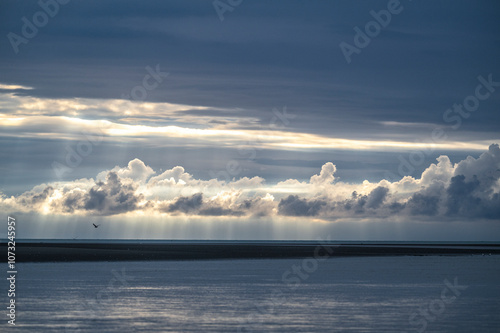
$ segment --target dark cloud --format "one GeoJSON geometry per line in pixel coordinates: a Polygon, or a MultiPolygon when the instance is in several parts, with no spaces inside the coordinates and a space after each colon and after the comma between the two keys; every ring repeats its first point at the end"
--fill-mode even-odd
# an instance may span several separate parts
{"type": "Polygon", "coordinates": [[[80,195],[82,194],[78,192],[76,193],[68,193],[66,194],[62,204],[62,211],[66,213],[73,213],[73,212],[81,207],[85,206],[84,199],[85,201],[84,196],[80,195]]]}
{"type": "Polygon", "coordinates": [[[131,184],[126,185],[122,183],[118,176],[115,172],[109,172],[106,178],[106,182],[97,182],[95,186],[91,188],[87,194],[85,195],[83,209],[88,210],[100,215],[110,215],[123,213],[136,210],[138,202],[143,198],[142,194],[135,195],[136,187],[131,184]]]}
{"type": "Polygon", "coordinates": [[[380,187],[378,187],[371,191],[367,198],[366,207],[369,208],[373,208],[375,209],[380,207],[386,198],[387,194],[388,194],[389,190],[388,188],[379,186],[380,187]]]}
{"type": "Polygon", "coordinates": [[[43,202],[49,197],[51,196],[54,191],[54,189],[52,186],[48,186],[44,188],[42,192],[38,193],[33,191],[29,191],[23,194],[20,198],[20,203],[23,205],[30,207],[30,206],[34,206],[43,202]]]}
{"type": "MultiPolygon", "coordinates": [[[[478,185],[483,192],[490,191],[492,186],[500,177],[500,148],[498,144],[491,144],[488,149],[488,151],[481,154],[477,159],[470,156],[458,163],[454,175],[457,176],[464,176],[463,181],[474,182],[480,181],[478,185]]],[[[460,181],[456,180],[457,184],[460,181]]],[[[455,186],[461,186],[460,184],[455,186]]]]}
{"type": "Polygon", "coordinates": [[[476,215],[479,208],[480,210],[481,203],[481,199],[474,195],[480,184],[479,180],[474,175],[472,180],[466,181],[466,177],[463,175],[459,175],[451,178],[450,184],[446,191],[447,195],[446,206],[448,215],[462,215],[467,216],[476,215]]]}
{"type": "Polygon", "coordinates": [[[73,213],[77,211],[84,211],[92,215],[113,215],[136,210],[138,208],[138,204],[143,198],[143,194],[136,194],[137,187],[134,183],[124,184],[115,172],[108,172],[105,182],[99,181],[95,182],[95,185],[86,191],[78,188],[78,185],[74,188],[70,186],[64,186],[56,188],[60,191],[62,197],[55,199],[53,196],[56,190],[53,186],[47,186],[40,192],[34,190],[23,193],[17,200],[20,205],[29,210],[37,210],[50,208],[57,212],[68,213],[73,213]]]}
{"type": "MultiPolygon", "coordinates": [[[[203,202],[203,193],[197,193],[189,197],[181,196],[175,199],[174,203],[170,204],[166,207],[162,209],[162,211],[174,213],[177,212],[193,215],[210,216],[240,216],[245,215],[245,211],[237,211],[229,208],[223,207],[216,203],[208,202],[203,202]]],[[[248,209],[251,207],[247,207],[248,209]]]]}
{"type": "Polygon", "coordinates": [[[446,214],[450,216],[467,217],[474,218],[481,217],[491,219],[500,219],[500,202],[499,193],[495,193],[491,196],[479,190],[481,188],[481,184],[477,177],[473,176],[471,180],[467,181],[465,176],[461,175],[452,178],[450,185],[447,189],[446,214]]]}
{"type": "Polygon", "coordinates": [[[336,206],[345,210],[351,211],[349,210],[351,210],[358,214],[363,213],[364,211],[364,207],[367,201],[367,195],[360,195],[355,191],[351,194],[351,199],[345,200],[346,201],[336,203],[336,206]]]}
{"type": "Polygon", "coordinates": [[[278,206],[279,214],[287,216],[317,216],[322,207],[326,205],[326,202],[322,200],[300,198],[296,195],[289,195],[287,198],[281,199],[278,206]]]}
{"type": "Polygon", "coordinates": [[[438,210],[439,206],[440,198],[439,196],[416,193],[407,201],[406,207],[411,215],[422,215],[433,216],[438,214],[438,210]]]}
{"type": "Polygon", "coordinates": [[[190,213],[195,212],[199,210],[203,203],[203,193],[198,193],[188,197],[181,196],[177,198],[175,202],[170,205],[164,210],[170,212],[175,212],[190,213]]]}
{"type": "Polygon", "coordinates": [[[210,216],[240,216],[245,215],[245,213],[241,211],[236,211],[231,209],[227,209],[219,206],[211,206],[213,207],[208,207],[203,209],[199,211],[199,215],[210,216]]]}
{"type": "Polygon", "coordinates": [[[378,186],[367,195],[359,195],[356,190],[351,194],[351,198],[346,200],[334,203],[333,205],[339,209],[347,211],[351,211],[357,214],[365,214],[368,208],[371,212],[373,214],[376,209],[380,208],[386,199],[389,192],[388,188],[382,186],[378,186]]]}

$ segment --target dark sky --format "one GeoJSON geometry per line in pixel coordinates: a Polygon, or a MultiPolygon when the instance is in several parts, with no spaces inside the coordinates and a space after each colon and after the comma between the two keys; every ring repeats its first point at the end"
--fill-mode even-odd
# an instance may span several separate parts
{"type": "MultiPolygon", "coordinates": [[[[60,97],[118,98],[143,78],[144,67],[158,64],[172,75],[167,81],[148,95],[147,101],[232,108],[240,108],[264,121],[268,109],[286,105],[302,116],[292,127],[297,130],[330,135],[334,132],[351,137],[379,137],[381,128],[376,126],[377,121],[411,122],[441,124],[442,113],[454,103],[462,101],[476,86],[478,75],[499,75],[500,38],[499,5],[497,1],[404,1],[400,4],[401,12],[392,16],[389,24],[358,54],[353,54],[351,63],[347,64],[339,46],[342,41],[353,45],[354,26],[363,27],[373,19],[369,12],[386,9],[388,1],[244,1],[231,12],[224,13],[224,21],[220,21],[211,1],[73,1],[61,6],[57,14],[26,44],[19,44],[19,53],[15,55],[7,37],[1,39],[0,54],[2,82],[35,87],[30,95],[44,97],[60,97]]],[[[499,115],[493,111],[500,97],[496,95],[481,107],[481,115],[468,120],[461,129],[468,140],[489,139],[498,129],[499,115]]],[[[21,35],[22,17],[31,18],[40,8],[36,1],[2,1],[0,30],[4,36],[10,31],[21,35]]]]}

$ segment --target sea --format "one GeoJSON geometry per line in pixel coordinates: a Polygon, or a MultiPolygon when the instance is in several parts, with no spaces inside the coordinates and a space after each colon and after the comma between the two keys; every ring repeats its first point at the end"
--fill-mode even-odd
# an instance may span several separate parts
{"type": "Polygon", "coordinates": [[[332,257],[320,260],[312,258],[162,261],[57,262],[35,263],[18,263],[15,290],[15,326],[8,323],[8,280],[1,283],[4,314],[0,328],[2,332],[288,332],[500,332],[500,255],[466,255],[462,256],[392,256],[370,257],[332,257]]]}

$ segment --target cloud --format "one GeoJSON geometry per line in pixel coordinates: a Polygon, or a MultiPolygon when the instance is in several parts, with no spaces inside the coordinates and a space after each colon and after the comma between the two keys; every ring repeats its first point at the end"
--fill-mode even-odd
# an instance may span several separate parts
{"type": "Polygon", "coordinates": [[[447,195],[446,206],[448,215],[461,215],[466,216],[477,215],[476,211],[481,208],[481,200],[475,193],[479,186],[480,182],[475,174],[470,181],[465,181],[466,177],[463,175],[459,175],[451,178],[450,186],[446,190],[447,195]]]}
{"type": "Polygon", "coordinates": [[[244,200],[236,206],[239,211],[245,211],[250,213],[254,217],[260,217],[276,215],[275,214],[277,210],[274,198],[271,194],[267,193],[265,196],[248,199],[244,199],[244,200]]]}
{"type": "Polygon", "coordinates": [[[437,165],[433,164],[424,171],[419,182],[421,189],[410,196],[406,204],[406,209],[410,215],[444,216],[457,219],[474,218],[500,219],[500,208],[499,194],[497,185],[500,178],[500,150],[497,144],[491,144],[487,152],[480,155],[477,159],[470,156],[452,166],[447,156],[439,156],[437,165]]]}
{"type": "Polygon", "coordinates": [[[245,215],[245,213],[240,211],[236,211],[231,209],[224,208],[219,206],[215,206],[211,207],[208,207],[201,210],[200,209],[199,215],[206,216],[240,216],[245,215]]]}
{"type": "Polygon", "coordinates": [[[32,190],[24,193],[17,197],[4,198],[1,203],[21,211],[33,211],[45,214],[70,214],[93,215],[112,215],[130,212],[139,209],[138,203],[144,198],[142,194],[136,192],[137,185],[132,182],[126,183],[119,177],[117,173],[111,171],[107,173],[105,181],[99,181],[85,180],[67,184],[55,183],[51,185],[41,185],[36,187],[32,190]]]}
{"type": "Polygon", "coordinates": [[[427,195],[419,193],[416,193],[409,199],[406,205],[406,209],[409,211],[409,215],[421,215],[434,216],[438,214],[438,212],[440,197],[435,195],[427,195]]]}
{"type": "Polygon", "coordinates": [[[84,210],[93,212],[99,215],[111,215],[123,213],[136,210],[139,202],[143,199],[143,194],[136,194],[136,187],[134,183],[124,184],[115,172],[109,172],[105,182],[98,182],[84,194],[80,198],[73,196],[69,201],[64,199],[64,205],[67,210],[84,210]]]}
{"type": "Polygon", "coordinates": [[[366,180],[359,184],[346,183],[335,179],[336,166],[331,162],[325,163],[318,174],[310,177],[309,182],[292,179],[268,185],[262,177],[235,179],[231,181],[212,179],[204,180],[195,178],[180,165],[159,174],[139,159],[131,160],[126,167],[116,167],[98,174],[96,179],[80,179],[72,181],[41,184],[17,196],[0,196],[0,205],[4,210],[48,214],[68,214],[101,216],[127,214],[212,217],[253,218],[284,216],[320,219],[327,221],[354,218],[430,219],[449,220],[500,219],[500,157],[498,145],[494,144],[477,158],[469,157],[453,165],[447,156],[439,156],[436,162],[424,170],[420,178],[406,177],[393,183],[383,179],[377,183],[366,180]]]}
{"type": "Polygon", "coordinates": [[[423,185],[428,185],[438,181],[441,182],[448,182],[453,175],[454,171],[454,168],[448,156],[442,155],[437,158],[438,164],[431,164],[422,174],[420,184],[423,185]]]}
{"type": "Polygon", "coordinates": [[[161,185],[174,184],[180,181],[184,183],[190,182],[192,176],[185,172],[184,168],[180,166],[175,167],[166,171],[159,175],[151,178],[147,184],[154,185],[161,185]]]}
{"type": "Polygon", "coordinates": [[[373,208],[375,209],[380,207],[384,201],[387,195],[389,190],[385,187],[380,186],[371,191],[367,198],[367,200],[366,204],[367,208],[373,208]]]}
{"type": "Polygon", "coordinates": [[[177,198],[174,203],[168,205],[167,210],[169,212],[179,212],[188,213],[196,211],[202,206],[203,202],[203,193],[197,193],[190,197],[186,197],[182,196],[177,198]]]}
{"type": "Polygon", "coordinates": [[[481,217],[492,219],[500,219],[500,200],[499,193],[494,193],[490,195],[486,195],[482,190],[484,187],[479,180],[479,178],[475,175],[468,181],[464,175],[459,175],[452,178],[450,185],[447,189],[447,196],[446,205],[447,209],[446,214],[451,216],[472,217],[470,218],[481,217]]]}
{"type": "MultiPolygon", "coordinates": [[[[361,140],[349,138],[345,133],[337,137],[319,134],[313,131],[295,129],[291,126],[269,128],[269,121],[277,117],[272,113],[261,112],[248,117],[254,111],[235,108],[219,108],[158,102],[135,102],[114,98],[105,99],[77,98],[45,98],[5,93],[0,90],[0,130],[2,136],[35,139],[42,137],[55,140],[82,140],[82,133],[99,137],[101,141],[110,142],[122,141],[142,143],[146,139],[164,143],[166,138],[175,138],[176,146],[237,146],[244,148],[255,149],[255,139],[258,139],[259,149],[284,149],[300,151],[307,149],[381,150],[418,149],[430,149],[432,145],[427,143],[410,142],[407,138],[401,137],[392,141],[382,140],[376,137],[361,140]],[[223,123],[216,121],[218,117],[224,120],[223,123]],[[262,126],[267,122],[268,126],[262,126]]],[[[451,141],[443,141],[433,144],[433,149],[460,149],[481,150],[485,148],[485,143],[481,141],[467,143],[451,141]]],[[[311,182],[319,185],[334,181],[335,165],[326,163],[319,174],[312,177],[311,182]]]]}
{"type": "Polygon", "coordinates": [[[278,207],[279,211],[279,214],[289,216],[317,216],[321,208],[326,205],[325,201],[314,199],[308,199],[300,198],[296,195],[291,195],[286,198],[282,199],[279,203],[278,207]]]}
{"type": "Polygon", "coordinates": [[[322,166],[321,171],[319,175],[313,175],[310,179],[310,183],[319,185],[332,183],[335,179],[334,174],[336,171],[336,167],[333,163],[329,162],[322,166]]]}
{"type": "Polygon", "coordinates": [[[469,181],[476,177],[477,177],[481,184],[482,189],[487,189],[496,181],[500,178],[500,149],[498,144],[493,144],[489,146],[488,151],[480,155],[477,159],[470,156],[457,164],[454,170],[454,176],[462,175],[469,181]]]}
{"type": "Polygon", "coordinates": [[[386,187],[379,186],[374,189],[370,191],[368,195],[362,195],[357,193],[357,191],[354,191],[349,199],[336,203],[336,207],[344,211],[348,211],[353,213],[357,215],[362,214],[366,214],[369,210],[371,215],[376,215],[376,209],[381,207],[389,191],[386,187]]]}
{"type": "Polygon", "coordinates": [[[155,173],[151,167],[145,165],[144,162],[136,158],[128,163],[128,167],[124,169],[117,167],[113,170],[122,178],[129,178],[135,181],[144,181],[148,178],[155,173]]]}
{"type": "Polygon", "coordinates": [[[28,207],[35,207],[39,206],[49,198],[51,197],[54,192],[54,188],[51,186],[45,186],[41,192],[38,192],[37,189],[34,189],[25,193],[19,197],[19,203],[28,207]]]}
{"type": "MultiPolygon", "coordinates": [[[[173,203],[169,204],[163,211],[170,212],[179,212],[187,214],[193,214],[203,216],[238,216],[245,215],[244,211],[235,210],[223,206],[228,206],[219,203],[214,200],[206,201],[204,202],[202,193],[197,193],[193,195],[188,197],[181,196],[175,199],[173,203]]],[[[246,208],[251,208],[250,206],[246,206],[246,208]]]]}

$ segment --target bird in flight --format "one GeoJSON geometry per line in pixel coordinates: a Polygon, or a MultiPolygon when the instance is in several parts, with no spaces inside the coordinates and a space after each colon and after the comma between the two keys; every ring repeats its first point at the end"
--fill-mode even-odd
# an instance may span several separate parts
{"type": "Polygon", "coordinates": [[[93,223],[93,225],[96,229],[97,228],[101,225],[97,225],[93,223]]]}

